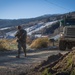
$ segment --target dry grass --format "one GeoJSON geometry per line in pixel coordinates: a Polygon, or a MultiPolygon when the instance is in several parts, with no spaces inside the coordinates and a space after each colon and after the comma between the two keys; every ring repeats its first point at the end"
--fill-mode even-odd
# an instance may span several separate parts
{"type": "Polygon", "coordinates": [[[29,37],[27,37],[26,42],[29,46],[31,44],[33,40],[29,37]]]}
{"type": "Polygon", "coordinates": [[[30,48],[39,49],[40,48],[44,48],[48,47],[49,43],[49,42],[48,38],[39,38],[35,40],[34,40],[30,46],[30,48]]]}
{"type": "Polygon", "coordinates": [[[0,42],[0,50],[6,50],[10,49],[10,47],[8,41],[4,39],[1,39],[0,42]]]}
{"type": "Polygon", "coordinates": [[[0,51],[9,50],[13,50],[17,48],[16,45],[17,45],[16,40],[16,39],[9,40],[5,39],[0,39],[0,51]]]}
{"type": "MultiPolygon", "coordinates": [[[[4,39],[0,39],[0,51],[11,50],[17,50],[17,41],[16,43],[17,39],[8,39],[10,40],[4,39]]],[[[26,40],[26,41],[29,46],[32,42],[32,41],[28,36],[26,40]]]]}

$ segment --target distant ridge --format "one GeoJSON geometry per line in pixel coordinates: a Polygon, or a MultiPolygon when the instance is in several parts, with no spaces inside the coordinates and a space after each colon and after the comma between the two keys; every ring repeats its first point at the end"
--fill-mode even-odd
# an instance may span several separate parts
{"type": "MultiPolygon", "coordinates": [[[[61,19],[61,15],[62,16],[69,14],[69,13],[64,13],[66,14],[48,14],[40,16],[35,18],[23,19],[0,19],[0,28],[4,27],[8,27],[20,25],[25,24],[32,22],[39,23],[37,22],[43,21],[43,22],[56,20],[61,19]]],[[[70,15],[75,16],[75,12],[70,12],[70,14],[70,15]]]]}

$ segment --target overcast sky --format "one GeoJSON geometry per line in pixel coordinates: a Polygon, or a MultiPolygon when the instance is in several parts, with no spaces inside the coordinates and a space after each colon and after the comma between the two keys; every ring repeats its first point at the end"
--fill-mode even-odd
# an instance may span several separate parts
{"type": "Polygon", "coordinates": [[[0,19],[17,19],[28,18],[32,18],[47,14],[58,14],[70,12],[75,11],[75,0],[0,0],[0,19]]]}

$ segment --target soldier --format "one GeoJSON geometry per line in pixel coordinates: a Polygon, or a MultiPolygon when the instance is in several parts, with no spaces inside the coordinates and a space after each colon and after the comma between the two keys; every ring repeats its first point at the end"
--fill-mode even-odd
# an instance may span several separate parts
{"type": "Polygon", "coordinates": [[[22,47],[26,58],[26,40],[27,34],[26,30],[22,29],[22,27],[20,26],[18,26],[18,30],[15,36],[16,38],[17,36],[18,48],[18,55],[15,57],[20,58],[21,49],[22,47]]]}

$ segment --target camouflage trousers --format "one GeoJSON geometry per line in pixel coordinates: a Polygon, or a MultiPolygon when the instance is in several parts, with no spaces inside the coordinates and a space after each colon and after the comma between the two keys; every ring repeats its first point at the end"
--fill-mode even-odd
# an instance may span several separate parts
{"type": "Polygon", "coordinates": [[[26,43],[18,42],[18,56],[20,56],[21,50],[22,48],[26,57],[26,43]]]}

